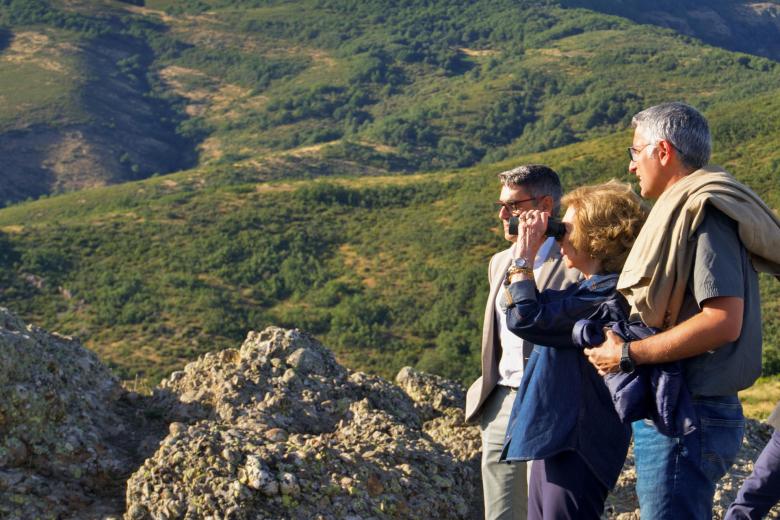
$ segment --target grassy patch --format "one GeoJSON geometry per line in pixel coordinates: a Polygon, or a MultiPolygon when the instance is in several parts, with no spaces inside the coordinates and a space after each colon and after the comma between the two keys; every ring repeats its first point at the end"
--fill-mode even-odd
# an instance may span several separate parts
{"type": "Polygon", "coordinates": [[[0,131],[17,128],[23,128],[33,125],[56,125],[84,119],[85,115],[78,101],[78,89],[82,83],[77,76],[78,62],[76,56],[68,56],[57,50],[55,45],[47,35],[40,33],[28,32],[17,36],[12,45],[0,57],[0,131]]]}
{"type": "Polygon", "coordinates": [[[765,420],[780,401],[780,376],[774,376],[770,377],[762,377],[750,388],[738,393],[743,406],[744,412],[747,417],[759,420],[765,420]]]}

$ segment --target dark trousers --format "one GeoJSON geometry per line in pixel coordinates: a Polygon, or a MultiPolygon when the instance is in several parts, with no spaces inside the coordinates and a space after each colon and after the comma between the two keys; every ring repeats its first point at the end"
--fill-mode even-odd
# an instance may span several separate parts
{"type": "Polygon", "coordinates": [[[608,492],[607,488],[595,476],[580,455],[572,451],[567,451],[542,460],[533,460],[529,488],[528,520],[575,520],[600,519],[608,492]]]}
{"type": "Polygon", "coordinates": [[[729,508],[724,520],[737,520],[748,519],[755,520],[764,517],[769,511],[780,499],[780,431],[776,430],[754,464],[754,469],[752,473],[745,481],[739,491],[736,500],[729,508]]]}

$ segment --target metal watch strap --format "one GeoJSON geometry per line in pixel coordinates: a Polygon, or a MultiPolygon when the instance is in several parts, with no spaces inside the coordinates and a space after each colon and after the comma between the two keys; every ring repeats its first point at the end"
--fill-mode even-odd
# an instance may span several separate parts
{"type": "Polygon", "coordinates": [[[625,373],[632,373],[635,369],[635,364],[633,360],[630,356],[630,341],[624,341],[621,348],[621,356],[619,365],[621,370],[625,373]]]}

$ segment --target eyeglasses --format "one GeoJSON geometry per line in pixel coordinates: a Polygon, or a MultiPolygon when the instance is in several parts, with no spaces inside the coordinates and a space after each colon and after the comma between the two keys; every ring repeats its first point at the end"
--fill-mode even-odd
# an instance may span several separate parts
{"type": "Polygon", "coordinates": [[[632,161],[636,162],[639,154],[648,146],[652,143],[648,143],[646,144],[640,148],[629,147],[627,148],[630,159],[632,161]]]}
{"type": "MultiPolygon", "coordinates": [[[[629,154],[630,160],[636,162],[639,155],[646,147],[651,145],[651,143],[647,143],[640,148],[628,147],[627,149],[629,154]]],[[[679,153],[681,153],[678,147],[674,145],[671,141],[665,140],[667,143],[679,153]]]]}
{"type": "Polygon", "coordinates": [[[535,201],[537,200],[537,196],[525,199],[512,201],[507,201],[505,202],[500,200],[495,203],[497,206],[505,208],[508,212],[512,213],[513,212],[519,211],[523,208],[518,207],[518,205],[524,203],[524,202],[535,201]]]}

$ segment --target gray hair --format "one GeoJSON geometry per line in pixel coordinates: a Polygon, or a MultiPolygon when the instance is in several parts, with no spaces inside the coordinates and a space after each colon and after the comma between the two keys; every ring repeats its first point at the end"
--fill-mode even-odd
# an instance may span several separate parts
{"type": "Polygon", "coordinates": [[[632,120],[632,127],[641,131],[645,137],[651,140],[651,144],[655,145],[658,141],[663,140],[670,142],[679,153],[681,161],[690,168],[698,169],[706,165],[710,159],[712,143],[708,123],[704,116],[694,108],[681,102],[669,102],[650,107],[636,114],[632,120]]]}
{"type": "Polygon", "coordinates": [[[560,202],[562,194],[562,187],[558,174],[550,168],[544,165],[530,164],[532,165],[522,165],[498,174],[500,181],[506,186],[512,187],[512,186],[524,188],[531,196],[536,197],[551,196],[553,203],[553,214],[558,214],[560,207],[560,202]]]}

